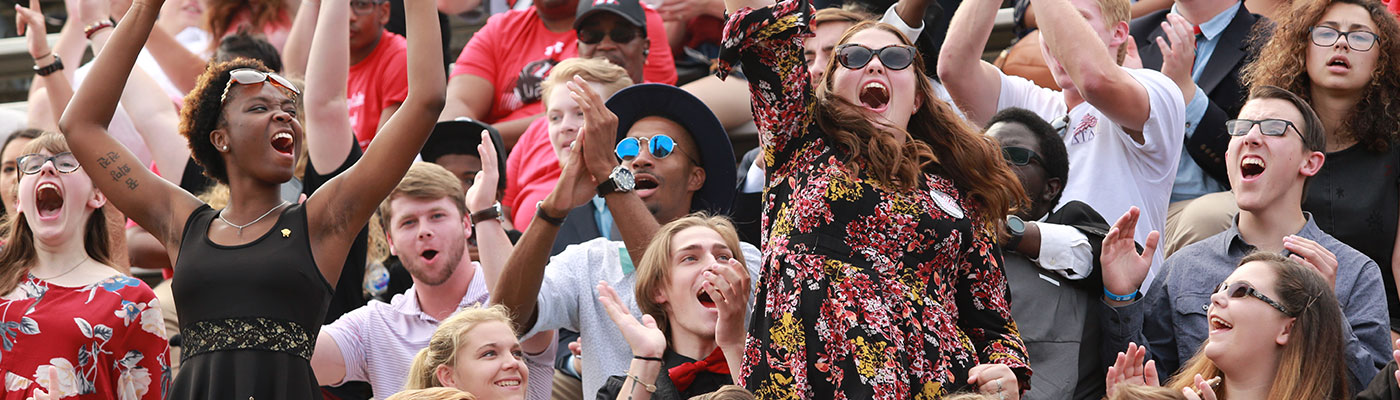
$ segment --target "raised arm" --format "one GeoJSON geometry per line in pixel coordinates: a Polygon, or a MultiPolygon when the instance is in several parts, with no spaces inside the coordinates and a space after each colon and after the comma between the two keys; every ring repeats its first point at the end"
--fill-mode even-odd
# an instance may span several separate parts
{"type": "MultiPolygon", "coordinates": [[[[193,90],[199,77],[204,71],[207,63],[206,59],[191,51],[178,41],[175,36],[185,27],[178,22],[178,14],[182,12],[181,8],[173,6],[167,9],[162,8],[162,14],[147,43],[146,49],[155,60],[166,76],[181,93],[188,93],[193,90]]],[[[219,38],[210,38],[216,42],[219,38]]]]}
{"type": "Polygon", "coordinates": [[[284,71],[285,76],[301,78],[306,76],[308,65],[308,60],[313,40],[313,35],[317,28],[319,18],[320,0],[304,0],[298,11],[282,53],[282,57],[284,65],[284,71]]]}
{"type": "MultiPolygon", "coordinates": [[[[325,175],[334,171],[345,162],[351,149],[345,144],[354,141],[346,98],[349,65],[349,29],[350,10],[349,2],[338,0],[322,6],[318,0],[303,1],[303,14],[325,14],[319,17],[298,15],[286,53],[289,61],[294,51],[301,51],[306,87],[304,100],[306,116],[306,149],[312,165],[318,174],[325,175]],[[302,48],[292,49],[293,39],[304,40],[310,43],[298,43],[302,48]],[[314,29],[314,39],[310,35],[314,29]]],[[[293,64],[288,63],[288,70],[295,73],[293,64]]]]}
{"type": "Polygon", "coordinates": [[[190,160],[190,149],[187,140],[178,132],[180,118],[173,102],[155,80],[140,67],[134,67],[125,90],[121,94],[121,104],[129,115],[140,117],[130,118],[149,150],[156,165],[167,180],[178,185],[181,181],[186,165],[190,160]]]}
{"type": "MultiPolygon", "coordinates": [[[[473,223],[473,231],[478,247],[479,261],[486,276],[487,287],[492,289],[496,286],[514,248],[502,224],[502,218],[487,219],[473,223]]],[[[484,130],[480,134],[481,138],[477,148],[482,167],[471,187],[466,194],[467,210],[473,214],[486,210],[497,204],[500,175],[498,156],[495,145],[488,131],[484,130]]]]}
{"type": "MultiPolygon", "coordinates": [[[[351,240],[368,220],[379,204],[398,183],[421,149],[443,107],[445,87],[440,33],[433,0],[407,0],[405,6],[408,46],[408,71],[409,93],[402,106],[378,134],[379,140],[367,150],[362,159],[343,174],[331,180],[307,200],[308,222],[312,238],[312,250],[318,261],[318,267],[328,281],[337,282],[351,240]]],[[[341,75],[337,84],[327,79],[326,85],[339,87],[335,91],[343,93],[346,79],[341,75]]],[[[325,16],[321,22],[329,26],[333,17],[325,16]]],[[[339,9],[349,12],[344,7],[325,7],[332,10],[339,9]]],[[[312,129],[327,129],[327,127],[307,125],[312,129]]],[[[336,34],[348,35],[348,28],[336,34]]],[[[348,120],[341,122],[348,126],[348,120]]]]}
{"type": "Polygon", "coordinates": [[[961,3],[951,21],[939,55],[937,74],[954,102],[974,125],[981,126],[996,112],[1000,94],[1001,74],[996,67],[982,60],[981,56],[993,28],[996,13],[1002,2],[995,0],[969,0],[961,3]]]}
{"type": "MultiPolygon", "coordinates": [[[[594,182],[604,182],[619,164],[612,146],[606,146],[615,141],[618,123],[616,115],[607,108],[604,99],[582,78],[575,76],[568,84],[572,97],[576,100],[585,119],[579,136],[587,136],[587,145],[582,148],[586,166],[594,182]]],[[[633,190],[625,193],[615,192],[603,196],[615,221],[627,221],[627,223],[616,224],[633,263],[640,264],[641,258],[655,233],[661,227],[643,201],[633,190]]]]}
{"type": "Polygon", "coordinates": [[[80,164],[94,177],[93,183],[120,209],[163,243],[175,259],[185,222],[191,212],[202,204],[199,200],[173,184],[158,177],[142,165],[130,150],[108,134],[107,129],[119,100],[113,93],[122,92],[141,48],[150,32],[163,0],[137,0],[130,8],[108,44],[98,56],[88,77],[77,91],[60,121],[59,127],[80,164]]]}
{"type": "MultiPolygon", "coordinates": [[[[1107,47],[1099,45],[1102,41],[1082,15],[1068,0],[1036,0],[1031,3],[1041,21],[1057,21],[1057,23],[1041,24],[1042,37],[1051,55],[1058,61],[1074,83],[1083,99],[1110,118],[1113,122],[1123,127],[1136,142],[1143,143],[1144,139],[1141,131],[1150,114],[1149,98],[1146,89],[1127,72],[1118,65],[1114,55],[1109,52],[1107,47]]],[[[1127,23],[1120,22],[1113,27],[1112,41],[1127,42],[1127,23]]]]}
{"type": "MultiPolygon", "coordinates": [[[[35,73],[29,97],[28,121],[31,127],[47,130],[53,130],[57,128],[58,119],[72,94],[70,82],[63,71],[56,71],[43,77],[35,73]]],[[[28,8],[15,4],[17,33],[27,38],[27,49],[36,66],[49,66],[59,59],[54,56],[54,48],[49,47],[44,19],[38,0],[30,0],[28,8]]]]}

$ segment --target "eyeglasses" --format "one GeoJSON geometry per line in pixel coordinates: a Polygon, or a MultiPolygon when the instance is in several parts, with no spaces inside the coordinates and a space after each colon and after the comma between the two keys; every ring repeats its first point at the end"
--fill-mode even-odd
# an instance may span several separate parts
{"type": "Polygon", "coordinates": [[[225,103],[230,89],[235,82],[242,85],[249,85],[270,82],[274,85],[290,92],[295,96],[299,97],[301,93],[292,82],[276,74],[264,72],[249,68],[242,68],[229,71],[230,77],[220,98],[220,104],[225,103]]]}
{"type": "Polygon", "coordinates": [[[1044,166],[1044,160],[1036,153],[1032,150],[1023,147],[1011,146],[1004,146],[1002,149],[1004,159],[1014,165],[1019,166],[1024,166],[1029,164],[1033,161],[1044,166]]]}
{"type": "Polygon", "coordinates": [[[877,57],[885,67],[891,70],[901,70],[910,66],[914,60],[915,51],[914,47],[903,45],[890,45],[877,50],[873,50],[863,45],[849,43],[838,46],[836,53],[836,60],[844,67],[848,69],[858,69],[866,66],[873,58],[877,57]]]}
{"type": "Polygon", "coordinates": [[[610,37],[613,42],[618,44],[629,43],[639,36],[639,29],[632,27],[619,26],[607,32],[596,29],[578,29],[577,34],[578,40],[585,44],[593,45],[601,42],[605,36],[610,37]]]}
{"type": "Polygon", "coordinates": [[[1368,51],[1373,48],[1377,40],[1377,36],[1374,32],[1366,31],[1359,31],[1343,32],[1331,27],[1323,26],[1310,27],[1311,39],[1315,45],[1326,47],[1332,46],[1337,42],[1340,37],[1345,36],[1349,47],[1353,50],[1358,51],[1368,51]]]}
{"type": "Polygon", "coordinates": [[[1254,297],[1262,301],[1286,315],[1294,318],[1296,315],[1287,311],[1281,304],[1264,295],[1254,288],[1247,282],[1240,281],[1232,283],[1223,283],[1217,288],[1216,293],[1225,293],[1227,297],[1236,299],[1248,296],[1254,297]]]}
{"type": "Polygon", "coordinates": [[[616,145],[615,153],[618,158],[625,161],[630,160],[638,156],[641,150],[642,141],[646,142],[648,152],[656,159],[663,159],[678,151],[674,139],[667,135],[663,134],[656,134],[649,138],[645,137],[629,137],[622,140],[616,145]]]}
{"type": "Polygon", "coordinates": [[[1284,136],[1290,127],[1301,136],[1301,132],[1297,128],[1291,121],[1279,119],[1251,120],[1249,119],[1231,119],[1226,122],[1227,133],[1232,136],[1246,136],[1256,125],[1260,127],[1260,133],[1266,136],[1273,136],[1275,137],[1284,136]]]}
{"type": "Polygon", "coordinates": [[[56,170],[61,173],[71,173],[77,170],[81,166],[71,152],[64,152],[51,156],[47,156],[40,154],[28,154],[18,158],[18,168],[24,174],[35,174],[39,173],[45,163],[52,162],[56,170]]]}
{"type": "Polygon", "coordinates": [[[354,0],[350,2],[353,13],[358,16],[363,16],[372,12],[375,6],[385,3],[383,0],[374,0],[368,1],[358,0],[354,0]]]}

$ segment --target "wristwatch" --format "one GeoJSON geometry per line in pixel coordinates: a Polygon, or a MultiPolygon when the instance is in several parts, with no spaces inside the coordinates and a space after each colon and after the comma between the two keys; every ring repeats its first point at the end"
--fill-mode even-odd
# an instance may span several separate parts
{"type": "Polygon", "coordinates": [[[59,56],[54,54],[52,63],[43,67],[36,65],[33,67],[33,71],[39,76],[47,76],[53,73],[65,69],[59,56]]]}
{"type": "Polygon", "coordinates": [[[1014,250],[1022,239],[1025,232],[1026,224],[1022,219],[1015,215],[1009,215],[1006,219],[1006,225],[1008,233],[1010,233],[1010,238],[1003,250],[1008,249],[1014,250]]]}
{"type": "Polygon", "coordinates": [[[501,219],[502,215],[502,210],[500,202],[496,202],[489,208],[474,212],[470,216],[470,220],[473,225],[475,225],[483,221],[494,219],[501,219]]]}
{"type": "Polygon", "coordinates": [[[624,193],[632,191],[635,186],[635,181],[633,173],[628,169],[620,165],[613,169],[608,178],[597,187],[598,196],[605,196],[611,193],[624,193]]]}

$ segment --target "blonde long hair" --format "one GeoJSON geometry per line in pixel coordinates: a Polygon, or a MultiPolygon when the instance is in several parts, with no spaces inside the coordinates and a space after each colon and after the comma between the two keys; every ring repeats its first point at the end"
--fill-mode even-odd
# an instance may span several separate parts
{"type": "MultiPolygon", "coordinates": [[[[23,213],[18,211],[16,215],[7,217],[8,232],[3,247],[0,251],[0,293],[8,293],[14,290],[27,271],[35,265],[38,256],[33,234],[23,213]]],[[[103,209],[99,207],[93,210],[85,225],[85,230],[82,237],[87,255],[96,261],[105,265],[111,265],[111,251],[106,220],[103,209]]],[[[27,144],[23,152],[27,154],[44,151],[54,154],[71,151],[63,135],[55,132],[46,132],[27,144]]]]}
{"type": "Polygon", "coordinates": [[[508,308],[501,305],[493,305],[488,307],[469,308],[458,311],[439,325],[431,338],[428,346],[417,353],[409,370],[408,380],[405,384],[404,390],[433,388],[445,386],[438,380],[435,371],[439,365],[455,366],[456,354],[460,346],[466,343],[468,334],[472,329],[485,322],[503,322],[515,330],[508,308]]]}

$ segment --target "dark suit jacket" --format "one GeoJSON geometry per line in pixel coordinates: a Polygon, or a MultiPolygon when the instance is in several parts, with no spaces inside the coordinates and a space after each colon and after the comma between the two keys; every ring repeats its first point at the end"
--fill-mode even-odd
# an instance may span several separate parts
{"type": "Polygon", "coordinates": [[[567,214],[565,222],[561,227],[551,249],[550,256],[558,255],[569,245],[582,243],[603,236],[598,229],[598,225],[593,217],[594,209],[593,203],[590,202],[572,210],[567,214]]]}
{"type": "MultiPolygon", "coordinates": [[[[1252,38],[1256,23],[1266,20],[1261,16],[1251,13],[1242,5],[1219,38],[1220,41],[1213,51],[1197,84],[1210,100],[1209,106],[1191,138],[1187,139],[1184,149],[1205,172],[1228,188],[1229,182],[1225,167],[1224,155],[1230,138],[1225,129],[1225,121],[1236,117],[1247,95],[1247,91],[1240,79],[1240,69],[1257,55],[1257,49],[1266,37],[1252,38]]],[[[1161,26],[1171,9],[1166,9],[1133,20],[1130,25],[1130,32],[1136,40],[1144,67],[1160,71],[1162,64],[1162,54],[1156,43],[1156,38],[1164,36],[1161,26]]]]}

